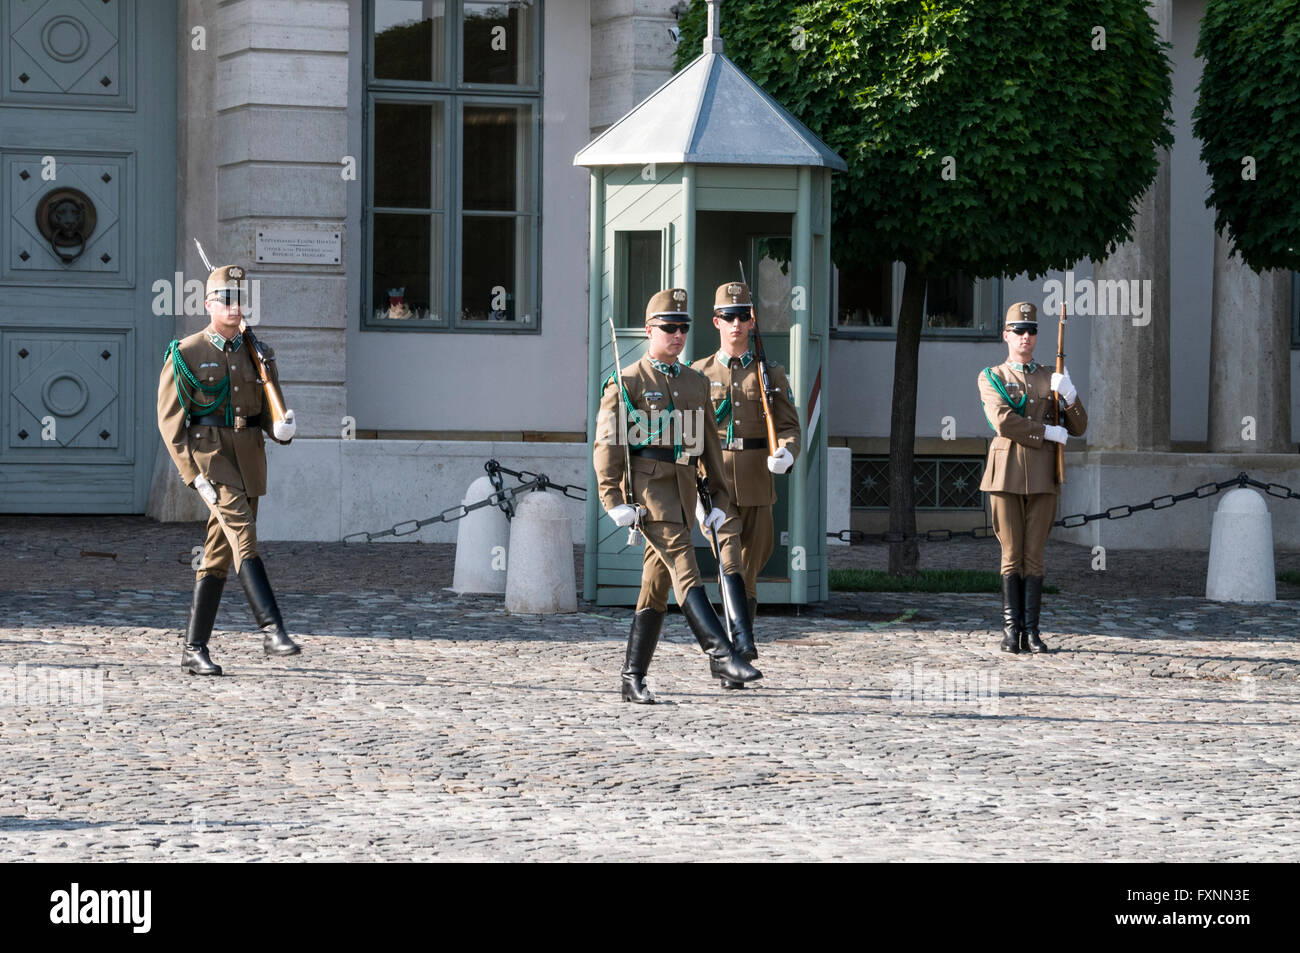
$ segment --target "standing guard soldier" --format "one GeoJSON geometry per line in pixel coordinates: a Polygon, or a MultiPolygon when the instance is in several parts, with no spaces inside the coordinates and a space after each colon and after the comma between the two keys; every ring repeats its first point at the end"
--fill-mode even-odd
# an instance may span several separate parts
{"type": "Polygon", "coordinates": [[[602,506],[617,526],[639,525],[645,540],[641,586],[627,646],[621,689],[623,701],[644,704],[656,702],[644,679],[661,633],[670,586],[694,635],[709,658],[712,677],[739,683],[761,678],[761,673],[735,652],[709,600],[698,569],[691,537],[691,513],[697,512],[697,473],[700,467],[712,484],[712,510],[698,509],[701,526],[716,530],[735,518],[724,478],[721,450],[713,425],[708,380],[678,360],[690,325],[686,290],[668,289],[653,295],[644,316],[649,345],[641,359],[604,383],[593,456],[602,506]]]}
{"type": "Polygon", "coordinates": [[[181,663],[182,671],[198,675],[222,675],[222,668],[212,662],[207,648],[229,567],[234,566],[259,627],[264,631],[264,654],[286,656],[298,654],[301,648],[288,637],[257,546],[255,522],[259,497],[266,493],[266,465],[264,435],[288,445],[297,430],[293,410],[286,411],[282,421],[273,421],[263,386],[280,386],[271,348],[263,348],[269,382],[260,381],[249,342],[241,330],[247,283],[245,270],[236,265],[214,268],[207,278],[205,306],[212,318],[207,328],[167,346],[158,393],[158,421],[163,440],[184,482],[199,492],[210,511],[202,562],[197,574],[181,663]]]}
{"type": "Polygon", "coordinates": [[[772,506],[776,501],[774,474],[786,474],[800,450],[801,431],[786,374],[776,363],[768,366],[772,389],[770,397],[778,448],[769,447],[761,393],[762,381],[748,340],[755,319],[749,287],[743,282],[728,282],[716,288],[713,321],[722,342],[719,352],[694,362],[691,367],[708,377],[718,436],[722,446],[725,487],[738,513],[738,531],[721,533],[725,585],[731,588],[733,606],[741,603],[743,593],[748,619],[734,618],[731,634],[738,651],[750,662],[758,657],[751,626],[757,607],[757,576],[775,549],[772,506]]]}
{"type": "Polygon", "coordinates": [[[1055,474],[1055,444],[1065,444],[1068,435],[1083,435],[1088,418],[1067,371],[1055,374],[1049,366],[1036,364],[1032,359],[1038,331],[1036,307],[1030,302],[1013,303],[1006,313],[1003,338],[1009,348],[1006,363],[982,370],[977,380],[985,415],[994,433],[980,489],[990,494],[993,528],[1002,548],[1001,569],[1004,633],[1001,651],[1042,653],[1050,650],[1040,639],[1039,625],[1044,571],[1044,548],[1056,514],[1059,490],[1055,474]],[[1053,391],[1059,394],[1064,412],[1064,427],[1049,421],[1053,391]]]}

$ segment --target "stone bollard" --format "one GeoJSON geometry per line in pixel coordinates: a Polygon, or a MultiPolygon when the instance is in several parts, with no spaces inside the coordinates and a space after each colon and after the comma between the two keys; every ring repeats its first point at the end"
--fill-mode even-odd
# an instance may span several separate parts
{"type": "Polygon", "coordinates": [[[1261,495],[1252,489],[1238,488],[1226,492],[1214,515],[1206,587],[1206,599],[1230,602],[1253,602],[1272,601],[1276,599],[1276,586],[1271,516],[1261,495]]]}
{"type": "Polygon", "coordinates": [[[516,514],[510,525],[509,555],[505,597],[506,612],[518,614],[546,614],[576,612],[577,607],[571,520],[566,514],[562,496],[536,490],[517,498],[516,514]]]}
{"type": "MultiPolygon", "coordinates": [[[[461,594],[499,594],[505,592],[507,579],[507,551],[510,530],[507,516],[498,506],[490,505],[474,510],[459,520],[452,591],[461,594]]],[[[463,506],[474,503],[489,497],[495,490],[489,477],[483,476],[472,482],[462,502],[463,506]]]]}

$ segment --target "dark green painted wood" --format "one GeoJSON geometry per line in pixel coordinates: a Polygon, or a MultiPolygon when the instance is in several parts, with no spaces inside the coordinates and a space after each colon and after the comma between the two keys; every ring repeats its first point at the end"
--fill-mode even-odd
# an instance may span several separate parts
{"type": "Polygon", "coordinates": [[[44,4],[0,0],[0,46],[6,55],[0,87],[0,375],[0,512],[144,512],[158,438],[154,409],[162,348],[171,335],[172,317],[153,314],[154,282],[174,276],[176,149],[176,4],[121,0],[94,4],[57,0],[44,4]],[[68,264],[56,256],[36,225],[36,206],[51,189],[73,187],[91,197],[98,219],[81,255],[68,264]],[[41,36],[59,41],[65,62],[49,55],[41,36]],[[73,17],[81,26],[65,21],[46,36],[44,25],[56,17],[73,17]],[[75,56],[75,36],[85,37],[85,62],[75,56]]]}

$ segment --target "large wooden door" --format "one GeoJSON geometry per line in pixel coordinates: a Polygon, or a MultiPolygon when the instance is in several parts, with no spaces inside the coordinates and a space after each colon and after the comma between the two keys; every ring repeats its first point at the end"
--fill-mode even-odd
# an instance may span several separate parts
{"type": "Polygon", "coordinates": [[[154,281],[173,279],[175,252],[176,130],[176,4],[170,0],[0,0],[0,507],[1,512],[143,513],[157,440],[153,406],[162,347],[171,336],[172,316],[153,313],[154,281]]]}

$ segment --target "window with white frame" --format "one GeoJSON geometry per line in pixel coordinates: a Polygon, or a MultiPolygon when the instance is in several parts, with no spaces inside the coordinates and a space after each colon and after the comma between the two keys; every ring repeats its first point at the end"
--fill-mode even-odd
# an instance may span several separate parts
{"type": "Polygon", "coordinates": [[[367,329],[536,331],[539,326],[539,164],[541,0],[367,0],[366,124],[365,283],[362,327],[367,329]]]}

